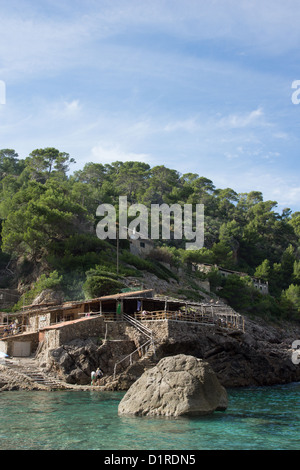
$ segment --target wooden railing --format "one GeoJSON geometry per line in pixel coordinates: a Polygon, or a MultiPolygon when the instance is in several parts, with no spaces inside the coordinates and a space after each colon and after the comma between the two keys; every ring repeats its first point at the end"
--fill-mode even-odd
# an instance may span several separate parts
{"type": "MultiPolygon", "coordinates": [[[[164,320],[168,320],[198,323],[216,325],[227,328],[239,329],[244,331],[244,318],[229,307],[223,306],[218,307],[207,305],[200,308],[190,309],[186,311],[178,311],[160,310],[148,312],[144,314],[141,312],[135,312],[132,317],[133,318],[141,322],[147,321],[164,320]]],[[[107,312],[103,312],[103,315],[106,321],[111,321],[122,320],[122,316],[115,313],[107,312]]]]}
{"type": "Polygon", "coordinates": [[[217,313],[214,309],[210,311],[205,309],[185,312],[177,311],[167,311],[163,310],[148,312],[144,314],[136,312],[133,317],[140,321],[155,320],[168,320],[199,323],[206,324],[215,324],[224,327],[239,329],[244,329],[243,318],[230,309],[231,308],[218,309],[217,313]]]}
{"type": "Polygon", "coordinates": [[[127,321],[129,323],[136,329],[142,333],[147,337],[152,340],[153,340],[153,335],[152,330],[145,326],[141,321],[136,318],[131,316],[124,313],[123,315],[123,319],[127,321]]]}
{"type": "Polygon", "coordinates": [[[14,329],[9,326],[11,325],[0,325],[0,338],[4,338],[13,336],[19,334],[21,334],[26,331],[26,326],[19,325],[15,328],[14,329]]]}

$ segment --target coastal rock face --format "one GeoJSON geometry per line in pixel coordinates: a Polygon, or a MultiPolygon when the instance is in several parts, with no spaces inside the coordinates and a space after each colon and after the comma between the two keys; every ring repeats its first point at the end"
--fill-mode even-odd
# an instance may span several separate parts
{"type": "Polygon", "coordinates": [[[119,404],[118,410],[119,414],[125,414],[149,416],[159,416],[202,415],[210,414],[216,410],[224,411],[227,407],[227,394],[225,388],[221,386],[214,372],[208,363],[195,357],[181,354],[175,356],[163,358],[155,367],[146,371],[130,388],[119,404]]]}
{"type": "Polygon", "coordinates": [[[60,304],[64,301],[64,296],[63,292],[50,289],[45,289],[33,300],[32,304],[35,305],[46,303],[60,304]]]}
{"type": "Polygon", "coordinates": [[[91,338],[84,340],[77,338],[58,348],[48,351],[46,357],[41,356],[39,360],[41,365],[49,371],[55,373],[58,378],[63,380],[69,384],[86,385],[91,384],[91,372],[96,370],[100,366],[106,376],[110,374],[119,358],[126,356],[132,352],[135,348],[134,342],[129,340],[119,341],[105,341],[101,342],[98,338],[91,338]]]}
{"type": "Polygon", "coordinates": [[[21,390],[28,391],[45,390],[46,387],[40,386],[36,383],[31,380],[23,374],[16,371],[16,370],[0,364],[0,392],[5,391],[17,391],[21,390]]]}
{"type": "Polygon", "coordinates": [[[259,319],[253,320],[245,318],[245,332],[232,330],[228,331],[217,328],[193,325],[183,323],[179,325],[174,322],[169,325],[169,336],[160,342],[156,349],[158,357],[168,356],[183,353],[187,355],[191,354],[208,362],[216,374],[219,381],[225,387],[266,386],[270,385],[283,384],[300,381],[300,365],[293,364],[291,347],[294,340],[300,338],[300,325],[287,323],[279,325],[271,325],[259,319]]]}

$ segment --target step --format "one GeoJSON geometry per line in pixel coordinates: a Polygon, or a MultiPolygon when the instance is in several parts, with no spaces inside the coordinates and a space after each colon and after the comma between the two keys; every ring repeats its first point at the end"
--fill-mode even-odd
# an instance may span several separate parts
{"type": "Polygon", "coordinates": [[[60,386],[60,387],[64,386],[60,381],[54,378],[49,377],[38,370],[33,370],[34,366],[34,363],[32,363],[32,368],[28,366],[28,362],[27,364],[22,366],[21,364],[17,363],[10,363],[6,365],[11,369],[15,370],[22,374],[26,376],[35,382],[46,386],[60,386]]]}

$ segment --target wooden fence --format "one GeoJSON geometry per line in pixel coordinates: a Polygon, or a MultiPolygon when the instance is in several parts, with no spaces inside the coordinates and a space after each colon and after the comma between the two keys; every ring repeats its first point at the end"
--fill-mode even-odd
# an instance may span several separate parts
{"type": "Polygon", "coordinates": [[[138,321],[157,320],[168,320],[209,324],[215,324],[224,327],[244,330],[244,322],[243,317],[229,308],[218,308],[210,306],[207,308],[192,309],[187,311],[167,311],[163,310],[148,312],[144,314],[140,312],[136,312],[134,316],[138,321]]]}
{"type": "MultiPolygon", "coordinates": [[[[200,323],[204,324],[217,325],[227,328],[239,329],[244,331],[244,320],[242,316],[229,307],[225,306],[203,305],[193,307],[187,307],[187,309],[180,311],[160,310],[152,311],[144,313],[140,312],[136,312],[132,315],[136,320],[143,321],[167,320],[200,323]]],[[[101,312],[106,321],[110,321],[123,320],[122,314],[118,314],[114,312],[101,312]]]]}

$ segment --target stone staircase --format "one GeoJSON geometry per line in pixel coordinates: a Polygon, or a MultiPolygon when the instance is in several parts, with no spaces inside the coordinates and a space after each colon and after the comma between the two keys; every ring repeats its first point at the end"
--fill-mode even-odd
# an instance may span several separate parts
{"type": "Polygon", "coordinates": [[[51,389],[63,389],[68,388],[66,384],[40,369],[36,360],[27,358],[25,359],[19,359],[10,361],[6,361],[5,366],[11,370],[15,370],[18,374],[22,374],[27,378],[39,385],[44,386],[51,389]]]}
{"type": "Polygon", "coordinates": [[[43,385],[52,388],[65,388],[63,384],[60,381],[53,378],[48,375],[45,375],[41,372],[27,369],[26,371],[23,371],[24,375],[25,375],[40,385],[43,385]]]}
{"type": "Polygon", "coordinates": [[[123,363],[123,369],[126,364],[128,367],[132,366],[134,362],[144,362],[147,364],[147,368],[153,367],[152,362],[155,357],[155,344],[153,336],[153,332],[141,322],[130,316],[126,314],[123,314],[123,320],[126,321],[138,331],[143,334],[147,337],[147,341],[141,345],[134,351],[120,360],[116,362],[114,368],[113,379],[115,379],[117,371],[118,366],[123,363]]]}
{"type": "Polygon", "coordinates": [[[150,344],[147,350],[142,359],[142,363],[143,362],[145,366],[145,370],[147,370],[155,366],[156,365],[158,361],[156,357],[156,353],[155,348],[153,343],[150,343],[150,344]]]}
{"type": "MultiPolygon", "coordinates": [[[[149,344],[146,348],[146,350],[140,358],[135,360],[130,361],[130,364],[120,369],[117,374],[116,367],[113,374],[109,376],[106,376],[101,380],[100,385],[104,387],[104,389],[109,390],[125,390],[130,387],[130,385],[142,375],[146,371],[156,366],[159,360],[157,359],[154,344],[149,342],[149,344]],[[124,379],[126,384],[126,388],[119,388],[120,384],[124,384],[124,379]]],[[[129,356],[128,356],[119,362],[121,363],[127,359],[127,363],[129,356]]]]}

